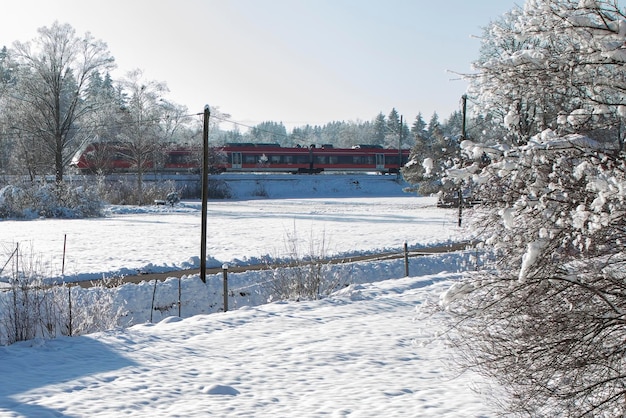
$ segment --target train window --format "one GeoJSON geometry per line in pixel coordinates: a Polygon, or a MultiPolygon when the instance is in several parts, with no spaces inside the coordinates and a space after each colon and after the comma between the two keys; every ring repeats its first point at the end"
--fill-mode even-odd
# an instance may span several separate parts
{"type": "Polygon", "coordinates": [[[167,157],[168,162],[172,164],[186,164],[191,162],[192,160],[191,156],[187,154],[168,154],[167,157]]]}
{"type": "Polygon", "coordinates": [[[244,155],[244,164],[256,164],[259,156],[254,154],[248,154],[244,155]]]}
{"type": "Polygon", "coordinates": [[[300,164],[305,164],[309,162],[309,157],[306,155],[298,155],[297,158],[297,163],[300,164]]]}
{"type": "Polygon", "coordinates": [[[353,160],[351,156],[341,155],[341,156],[334,157],[338,159],[337,160],[336,163],[344,165],[348,164],[353,164],[353,160]]]}
{"type": "Polygon", "coordinates": [[[269,159],[272,164],[280,164],[281,162],[281,156],[279,155],[271,155],[269,159]]]}
{"type": "Polygon", "coordinates": [[[338,157],[336,156],[330,156],[329,159],[329,164],[337,164],[338,162],[338,157]]]}
{"type": "Polygon", "coordinates": [[[326,156],[315,156],[315,163],[320,164],[328,164],[328,157],[326,156]]]}
{"type": "Polygon", "coordinates": [[[289,155],[286,155],[282,158],[284,158],[284,162],[287,164],[292,164],[293,162],[293,156],[289,155]]]}

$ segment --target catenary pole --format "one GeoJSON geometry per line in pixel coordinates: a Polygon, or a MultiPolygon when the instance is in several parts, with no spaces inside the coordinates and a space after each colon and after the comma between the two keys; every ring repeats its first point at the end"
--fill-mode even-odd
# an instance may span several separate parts
{"type": "Polygon", "coordinates": [[[202,176],[202,209],[201,232],[201,244],[200,267],[200,277],[204,284],[206,282],[206,243],[207,231],[208,187],[208,177],[209,159],[208,138],[210,111],[208,103],[204,108],[203,127],[203,153],[202,176]]]}

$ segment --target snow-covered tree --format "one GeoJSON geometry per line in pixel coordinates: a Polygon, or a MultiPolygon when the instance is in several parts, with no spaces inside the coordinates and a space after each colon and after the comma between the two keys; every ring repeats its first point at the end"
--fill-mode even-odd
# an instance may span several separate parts
{"type": "Polygon", "coordinates": [[[441,191],[445,184],[441,181],[447,169],[452,167],[457,159],[459,148],[458,140],[461,133],[460,129],[456,131],[454,136],[448,136],[444,134],[445,130],[452,131],[457,123],[453,118],[441,124],[438,115],[435,111],[426,127],[420,113],[413,126],[413,134],[415,138],[415,142],[412,147],[409,161],[402,170],[403,177],[410,183],[418,185],[418,191],[424,195],[441,191]]]}
{"type": "Polygon", "coordinates": [[[426,129],[427,125],[423,118],[421,111],[415,118],[413,125],[411,127],[411,133],[413,136],[416,143],[421,143],[425,142],[426,138],[426,129]]]}
{"type": "Polygon", "coordinates": [[[267,121],[256,125],[257,126],[253,127],[250,134],[254,142],[281,143],[287,138],[287,132],[285,127],[282,122],[273,122],[267,121]]]}
{"type": "Polygon", "coordinates": [[[117,139],[125,144],[123,156],[137,173],[137,203],[142,205],[143,174],[150,169],[152,164],[158,164],[160,155],[165,146],[163,131],[161,125],[166,119],[167,111],[170,106],[163,96],[169,91],[164,83],[144,80],[143,71],[135,70],[128,73],[121,85],[126,97],[120,132],[117,139]]]}
{"type": "Polygon", "coordinates": [[[42,149],[56,176],[57,182],[62,182],[65,167],[80,144],[80,124],[94,109],[86,97],[90,79],[95,72],[112,68],[114,62],[104,43],[95,39],[88,33],[81,37],[77,36],[74,29],[69,25],[56,22],[50,27],[39,28],[39,37],[27,43],[16,42],[12,52],[19,67],[16,83],[7,108],[17,120],[15,125],[19,131],[18,136],[36,144],[36,149],[42,149]]]}
{"type": "Polygon", "coordinates": [[[392,109],[387,117],[386,122],[387,133],[395,134],[397,135],[400,131],[401,128],[400,123],[400,116],[396,109],[392,107],[392,109]]]}
{"type": "Polygon", "coordinates": [[[615,1],[529,0],[523,10],[516,9],[488,31],[484,42],[490,46],[472,81],[478,104],[493,115],[499,112],[513,136],[488,144],[467,140],[461,144],[467,163],[449,171],[450,177],[473,182],[477,196],[482,201],[469,218],[474,236],[485,251],[485,264],[442,295],[441,306],[449,312],[453,325],[451,336],[463,364],[496,380],[506,392],[505,408],[520,416],[606,417],[623,416],[626,412],[626,368],[624,346],[626,339],[626,227],[626,159],[622,149],[623,135],[619,127],[623,120],[626,49],[626,18],[615,1]]]}
{"type": "Polygon", "coordinates": [[[523,9],[514,9],[489,26],[484,33],[480,58],[474,64],[477,73],[470,76],[470,95],[481,104],[481,111],[497,114],[511,130],[513,143],[524,143],[531,137],[548,128],[560,133],[579,133],[592,134],[600,140],[619,141],[619,124],[625,113],[626,77],[622,68],[626,60],[624,14],[617,0],[529,0],[523,9]]]}
{"type": "Polygon", "coordinates": [[[376,144],[384,144],[387,131],[387,122],[386,118],[381,111],[376,117],[374,121],[373,143],[376,144]]]}

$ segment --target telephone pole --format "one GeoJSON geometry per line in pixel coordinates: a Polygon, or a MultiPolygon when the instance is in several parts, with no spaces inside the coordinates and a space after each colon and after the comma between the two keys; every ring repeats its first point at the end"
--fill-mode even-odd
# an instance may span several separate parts
{"type": "Polygon", "coordinates": [[[200,277],[204,284],[206,282],[206,248],[207,226],[208,192],[209,159],[209,149],[208,138],[210,109],[208,103],[204,108],[203,127],[203,153],[202,176],[202,210],[201,233],[201,244],[200,267],[200,277]]]}

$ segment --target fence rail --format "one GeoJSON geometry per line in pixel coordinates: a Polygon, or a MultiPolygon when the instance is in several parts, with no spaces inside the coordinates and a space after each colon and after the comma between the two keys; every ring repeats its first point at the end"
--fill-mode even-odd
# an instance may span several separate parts
{"type": "MultiPolygon", "coordinates": [[[[364,261],[381,261],[401,258],[406,257],[416,257],[460,251],[473,247],[476,244],[472,242],[459,242],[424,248],[413,250],[408,250],[392,252],[384,252],[371,254],[350,256],[331,258],[324,260],[317,260],[311,263],[338,264],[343,264],[364,261]]],[[[186,275],[192,275],[199,274],[200,270],[196,268],[195,269],[179,270],[175,270],[167,272],[153,273],[145,273],[134,275],[127,275],[114,282],[122,284],[129,283],[138,283],[156,280],[163,281],[169,278],[179,278],[186,275]]],[[[292,267],[303,264],[301,260],[295,260],[295,261],[282,263],[268,263],[238,266],[228,266],[229,273],[238,273],[250,271],[269,270],[277,267],[277,264],[281,267],[292,267]]],[[[206,269],[207,275],[212,274],[217,274],[222,272],[223,266],[211,267],[206,269]]],[[[95,281],[89,280],[87,281],[79,281],[73,283],[84,287],[91,287],[95,281]]]]}

